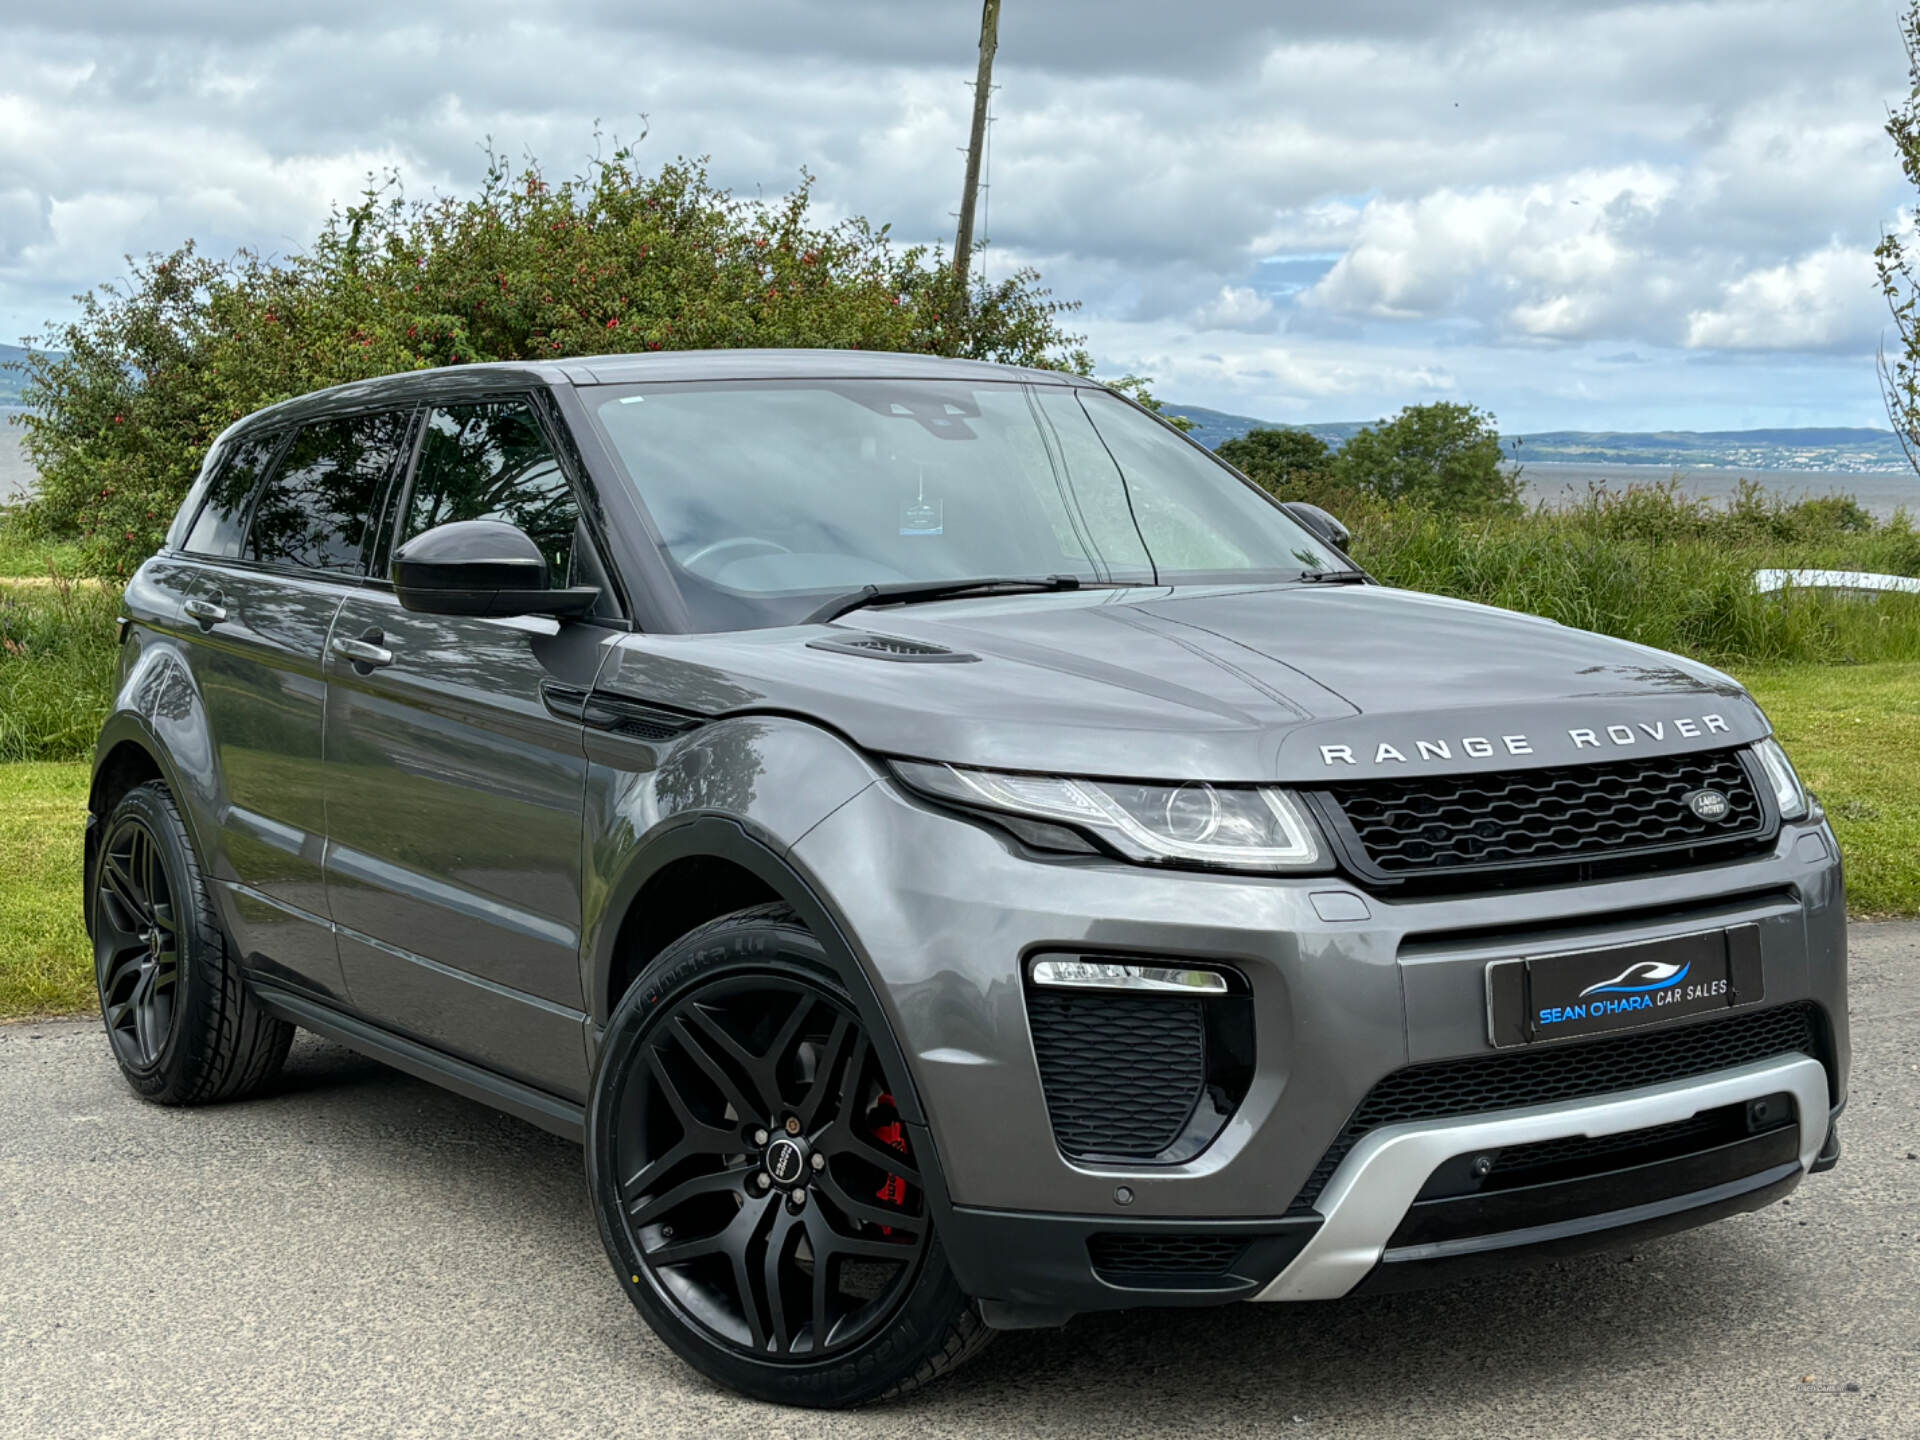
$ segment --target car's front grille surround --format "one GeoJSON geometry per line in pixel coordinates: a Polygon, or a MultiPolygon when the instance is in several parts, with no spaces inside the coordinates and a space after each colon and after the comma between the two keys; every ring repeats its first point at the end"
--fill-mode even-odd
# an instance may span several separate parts
{"type": "Polygon", "coordinates": [[[1744,751],[1734,748],[1697,753],[1498,772],[1410,776],[1333,785],[1316,794],[1316,808],[1348,867],[1362,879],[1382,885],[1442,882],[1453,886],[1503,874],[1531,874],[1629,862],[1640,871],[1687,865],[1755,849],[1771,838],[1778,824],[1744,751]],[[1700,791],[1717,791],[1729,801],[1726,815],[1710,821],[1694,813],[1687,801],[1700,791]]]}
{"type": "Polygon", "coordinates": [[[1707,1020],[1580,1041],[1536,1045],[1522,1049],[1413,1065],[1391,1073],[1376,1084],[1352,1114],[1288,1208],[1287,1215],[1309,1215],[1340,1163],[1369,1132],[1389,1125],[1476,1116],[1509,1109],[1589,1098],[1704,1075],[1758,1061],[1802,1052],[1821,1061],[1833,1077],[1825,1022],[1816,1004],[1807,1003],[1738,1012],[1707,1020]]]}

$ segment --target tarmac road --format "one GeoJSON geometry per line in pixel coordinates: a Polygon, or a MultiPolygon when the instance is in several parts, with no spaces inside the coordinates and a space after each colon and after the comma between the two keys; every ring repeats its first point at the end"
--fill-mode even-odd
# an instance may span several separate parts
{"type": "Polygon", "coordinates": [[[0,1435],[52,1437],[745,1435],[966,1436],[1208,1434],[1319,1437],[1920,1436],[1920,924],[1857,927],[1853,975],[1854,1073],[1842,1168],[1808,1180],[1787,1204],[1643,1247],[1444,1292],[1324,1305],[1088,1316],[1062,1330],[1005,1336],[968,1370],[904,1403],[840,1417],[739,1402],[685,1369],[646,1330],[612,1281],[584,1197],[577,1148],[305,1036],[274,1095],[223,1109],[181,1113],[141,1105],[120,1082],[92,1022],[0,1026],[0,1435]]]}

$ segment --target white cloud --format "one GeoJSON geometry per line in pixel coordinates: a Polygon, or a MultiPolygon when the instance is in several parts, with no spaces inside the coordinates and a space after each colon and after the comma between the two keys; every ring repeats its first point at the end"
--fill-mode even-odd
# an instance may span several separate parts
{"type": "Polygon", "coordinates": [[[1868,250],[1833,245],[1789,263],[1751,271],[1726,285],[1720,305],[1695,311],[1687,317],[1686,345],[1698,348],[1811,350],[1843,345],[1859,348],[1869,344],[1885,315],[1876,289],[1872,255],[1868,250]]]}
{"type": "Polygon", "coordinates": [[[1270,328],[1274,317],[1273,302],[1248,286],[1223,286],[1216,297],[1198,310],[1194,320],[1201,329],[1256,330],[1270,328]]]}

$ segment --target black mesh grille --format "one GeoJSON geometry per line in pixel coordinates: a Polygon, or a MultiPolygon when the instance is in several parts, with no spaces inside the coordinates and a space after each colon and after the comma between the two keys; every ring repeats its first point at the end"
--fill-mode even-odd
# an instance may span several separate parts
{"type": "Polygon", "coordinates": [[[1799,1051],[1827,1062],[1817,1008],[1803,1004],[1735,1015],[1673,1028],[1412,1066],[1385,1077],[1365,1097],[1290,1206],[1288,1214],[1308,1213],[1341,1161],[1369,1131],[1391,1124],[1465,1116],[1607,1094],[1699,1075],[1799,1051]]]}
{"type": "Polygon", "coordinates": [[[1523,1184],[1537,1172],[1554,1171],[1592,1161],[1625,1157],[1623,1163],[1634,1163],[1640,1157],[1691,1148],[1694,1143],[1705,1144],[1727,1132],[1730,1116],[1716,1110],[1667,1125],[1600,1137],[1573,1136],[1513,1147],[1500,1151],[1490,1174],[1494,1183],[1523,1184]]]}
{"type": "Polygon", "coordinates": [[[1736,750],[1608,763],[1473,775],[1428,776],[1334,786],[1329,792],[1358,845],[1357,867],[1394,880],[1431,873],[1559,864],[1637,854],[1678,852],[1682,864],[1696,848],[1747,845],[1770,832],[1770,819],[1736,750]],[[1701,790],[1717,791],[1730,802],[1724,817],[1703,820],[1687,805],[1688,797],[1701,790]]]}
{"type": "Polygon", "coordinates": [[[1107,1274],[1155,1275],[1176,1274],[1209,1275],[1227,1272],[1246,1250],[1247,1242],[1244,1238],[1199,1235],[1105,1234],[1092,1236],[1087,1243],[1094,1270],[1107,1274]]]}
{"type": "Polygon", "coordinates": [[[1087,993],[1035,988],[1028,993],[1029,1017],[1044,1091],[1057,1142],[1067,1155],[1147,1159],[1159,1155],[1179,1139],[1205,1085],[1205,1047],[1201,1002],[1177,997],[1087,993]]]}

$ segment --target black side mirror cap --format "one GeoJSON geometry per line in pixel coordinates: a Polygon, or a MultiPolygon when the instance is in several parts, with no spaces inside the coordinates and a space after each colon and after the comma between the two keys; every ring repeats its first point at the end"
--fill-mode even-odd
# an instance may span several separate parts
{"type": "Polygon", "coordinates": [[[514,525],[498,520],[454,521],[423,532],[400,547],[390,565],[390,576],[402,608],[419,613],[496,617],[536,614],[565,617],[589,613],[600,596],[597,587],[552,588],[547,560],[531,537],[514,525]]]}
{"type": "Polygon", "coordinates": [[[1350,548],[1351,532],[1341,521],[1320,507],[1304,501],[1286,501],[1281,503],[1281,508],[1316,536],[1344,553],[1350,548]]]}

